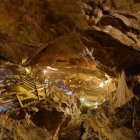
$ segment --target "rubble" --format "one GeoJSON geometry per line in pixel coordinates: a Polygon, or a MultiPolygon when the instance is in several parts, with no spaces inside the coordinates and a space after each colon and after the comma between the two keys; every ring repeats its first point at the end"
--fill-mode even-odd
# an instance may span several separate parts
{"type": "MultiPolygon", "coordinates": [[[[0,3],[0,91],[1,96],[10,95],[9,99],[14,92],[13,88],[20,80],[21,76],[28,74],[44,84],[45,79],[61,79],[72,88],[70,95],[65,94],[57,87],[53,87],[48,94],[43,94],[40,98],[37,92],[37,97],[34,93],[34,88],[31,93],[32,97],[37,100],[29,102],[24,101],[24,105],[13,107],[0,114],[0,139],[36,140],[91,140],[95,139],[104,140],[135,140],[140,139],[140,111],[139,107],[140,103],[139,99],[140,85],[140,0],[60,0],[1,0],[0,3]],[[110,86],[105,87],[104,84],[109,78],[117,80],[110,86]],[[98,107],[90,107],[98,101],[98,107]],[[88,105],[84,108],[83,103],[88,101],[88,105]],[[49,65],[53,70],[45,70],[49,65]],[[75,79],[69,77],[75,74],[75,79]],[[84,78],[79,80],[79,75],[84,78]],[[102,94],[100,101],[98,97],[102,94]],[[58,71],[53,71],[55,67],[58,71]],[[45,72],[43,73],[44,68],[45,72]]],[[[30,97],[29,88],[27,94],[22,93],[22,97],[26,98],[30,97]]],[[[32,80],[25,80],[29,87],[32,85],[32,80]]],[[[3,100],[0,102],[2,110],[3,100]]],[[[37,86],[33,83],[36,92],[37,86]]],[[[20,98],[17,99],[20,103],[20,98]]],[[[46,88],[40,87],[44,90],[46,88]]],[[[23,91],[23,89],[18,91],[23,91]]]]}

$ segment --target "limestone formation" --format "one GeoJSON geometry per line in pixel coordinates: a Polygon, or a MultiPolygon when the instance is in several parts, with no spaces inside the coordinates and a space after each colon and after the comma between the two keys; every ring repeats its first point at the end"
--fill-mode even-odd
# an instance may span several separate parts
{"type": "Polygon", "coordinates": [[[136,140],[140,139],[140,99],[140,14],[140,0],[0,0],[0,114],[0,139],[3,140],[11,139],[16,140],[136,140]]]}

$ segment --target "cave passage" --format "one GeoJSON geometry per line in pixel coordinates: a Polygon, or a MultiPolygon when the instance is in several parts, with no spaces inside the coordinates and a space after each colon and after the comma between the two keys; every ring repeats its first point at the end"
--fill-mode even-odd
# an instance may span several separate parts
{"type": "Polygon", "coordinates": [[[0,140],[140,140],[140,0],[0,0],[0,140]]]}

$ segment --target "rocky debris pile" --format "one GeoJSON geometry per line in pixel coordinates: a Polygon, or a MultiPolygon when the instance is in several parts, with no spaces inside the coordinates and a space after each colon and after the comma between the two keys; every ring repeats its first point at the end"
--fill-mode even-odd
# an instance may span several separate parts
{"type": "Polygon", "coordinates": [[[38,139],[42,140],[44,139],[51,140],[76,140],[80,138],[83,133],[82,130],[83,125],[83,121],[80,116],[81,113],[80,108],[80,102],[78,98],[76,97],[70,97],[66,95],[61,93],[54,92],[50,95],[49,95],[47,99],[26,108],[21,109],[14,111],[15,110],[0,115],[1,135],[1,139],[7,138],[8,139],[16,139],[21,140],[19,139],[32,140],[38,139]],[[5,130],[9,134],[5,135],[5,130]]]}
{"type": "Polygon", "coordinates": [[[121,107],[116,109],[114,113],[110,112],[110,109],[108,105],[106,104],[105,104],[101,106],[96,110],[89,110],[88,114],[86,115],[88,116],[87,119],[89,122],[91,126],[96,133],[96,137],[100,140],[108,139],[109,140],[120,140],[120,139],[124,140],[126,139],[131,140],[135,140],[136,138],[134,133],[134,129],[132,128],[133,112],[133,108],[128,105],[125,105],[121,107]]]}
{"type": "Polygon", "coordinates": [[[139,95],[140,87],[139,64],[135,64],[128,66],[125,68],[120,80],[118,87],[117,94],[114,94],[113,100],[105,102],[105,103],[101,105],[98,109],[94,110],[93,109],[89,110],[87,115],[87,119],[89,123],[95,132],[96,132],[98,139],[120,140],[120,139],[124,140],[126,139],[131,140],[135,140],[140,139],[140,126],[139,128],[140,122],[140,108],[139,110],[140,100],[139,95]],[[137,70],[136,68],[137,65],[137,70]]]}

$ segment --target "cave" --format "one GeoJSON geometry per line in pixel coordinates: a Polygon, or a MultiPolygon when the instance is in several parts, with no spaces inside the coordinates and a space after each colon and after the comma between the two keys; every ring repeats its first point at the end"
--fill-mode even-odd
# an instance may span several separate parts
{"type": "Polygon", "coordinates": [[[0,0],[0,140],[140,140],[140,46],[140,0],[0,0]]]}

